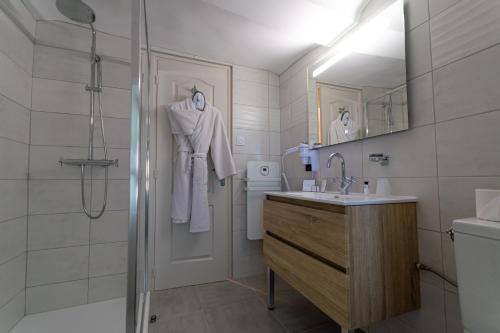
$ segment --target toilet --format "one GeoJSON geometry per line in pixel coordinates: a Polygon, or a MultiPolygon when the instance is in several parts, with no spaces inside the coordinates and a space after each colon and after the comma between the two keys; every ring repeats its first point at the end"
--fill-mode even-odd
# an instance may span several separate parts
{"type": "Polygon", "coordinates": [[[474,218],[454,220],[453,227],[455,235],[454,246],[455,250],[459,297],[464,333],[500,333],[500,223],[487,221],[474,218]]]}

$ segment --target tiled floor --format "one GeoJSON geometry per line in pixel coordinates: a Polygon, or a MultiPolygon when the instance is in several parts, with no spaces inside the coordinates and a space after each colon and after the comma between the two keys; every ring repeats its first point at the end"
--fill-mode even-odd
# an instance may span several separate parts
{"type": "Polygon", "coordinates": [[[283,282],[278,280],[276,286],[276,307],[274,311],[267,311],[265,300],[265,278],[261,276],[232,282],[228,281],[196,286],[153,292],[151,302],[151,314],[156,314],[158,318],[156,323],[150,325],[150,333],[280,333],[335,333],[340,332],[340,328],[331,320],[306,299],[283,282]]]}

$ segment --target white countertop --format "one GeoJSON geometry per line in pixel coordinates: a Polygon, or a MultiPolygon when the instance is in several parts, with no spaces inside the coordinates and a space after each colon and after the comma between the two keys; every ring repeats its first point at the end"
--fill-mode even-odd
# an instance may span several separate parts
{"type": "Polygon", "coordinates": [[[323,193],[317,192],[265,192],[266,195],[271,195],[280,197],[310,201],[345,206],[374,205],[383,204],[400,203],[417,202],[417,197],[409,196],[378,196],[373,194],[367,195],[360,193],[353,193],[346,195],[342,195],[336,192],[327,192],[323,193]]]}

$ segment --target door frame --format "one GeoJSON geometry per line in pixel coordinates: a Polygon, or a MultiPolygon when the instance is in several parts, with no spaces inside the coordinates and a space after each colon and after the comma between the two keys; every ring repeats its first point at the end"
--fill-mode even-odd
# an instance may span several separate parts
{"type": "MultiPolygon", "coordinates": [[[[228,73],[228,90],[227,94],[228,98],[228,116],[226,128],[228,139],[232,149],[233,145],[232,140],[233,110],[233,67],[230,65],[212,61],[198,59],[191,57],[164,52],[156,50],[151,50],[151,77],[149,78],[152,92],[150,97],[151,115],[151,175],[152,177],[150,197],[150,209],[151,215],[149,226],[150,233],[149,238],[151,246],[148,256],[150,264],[150,285],[152,291],[156,290],[156,269],[158,260],[156,239],[157,223],[157,171],[158,142],[157,101],[157,87],[158,83],[157,74],[158,68],[157,64],[159,59],[165,59],[188,62],[200,65],[208,65],[226,69],[228,73]]],[[[233,221],[233,181],[231,176],[225,180],[228,187],[226,198],[227,202],[227,240],[226,238],[228,252],[227,259],[227,270],[226,275],[227,279],[231,279],[233,270],[233,237],[232,233],[233,221]]],[[[143,75],[147,80],[147,70],[143,69],[143,75]]],[[[147,102],[143,97],[143,103],[147,102]]]]}

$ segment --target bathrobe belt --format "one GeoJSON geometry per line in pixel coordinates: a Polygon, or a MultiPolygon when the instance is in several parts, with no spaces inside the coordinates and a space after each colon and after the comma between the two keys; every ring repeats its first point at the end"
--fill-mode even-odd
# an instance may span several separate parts
{"type": "Polygon", "coordinates": [[[178,153],[186,153],[186,159],[185,168],[186,166],[185,172],[189,174],[192,170],[193,166],[196,161],[199,161],[206,165],[207,154],[205,153],[194,153],[192,149],[189,147],[181,147],[177,149],[178,153]]]}

